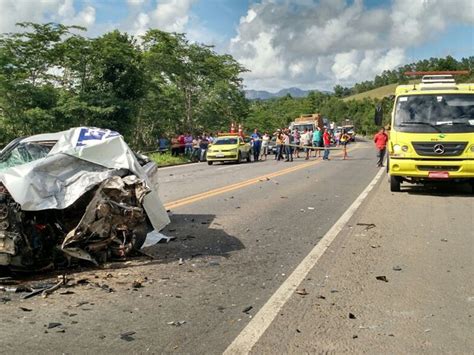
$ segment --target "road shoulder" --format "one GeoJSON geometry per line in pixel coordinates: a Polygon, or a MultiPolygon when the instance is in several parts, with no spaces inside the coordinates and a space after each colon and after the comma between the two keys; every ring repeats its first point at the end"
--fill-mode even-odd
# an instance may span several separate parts
{"type": "Polygon", "coordinates": [[[318,352],[419,353],[469,353],[474,347],[473,327],[474,301],[473,263],[472,254],[474,243],[472,238],[474,203],[472,198],[456,195],[437,195],[417,193],[390,194],[384,177],[365,203],[351,219],[298,289],[308,295],[294,294],[253,349],[252,353],[271,353],[275,348],[284,353],[318,352]]]}

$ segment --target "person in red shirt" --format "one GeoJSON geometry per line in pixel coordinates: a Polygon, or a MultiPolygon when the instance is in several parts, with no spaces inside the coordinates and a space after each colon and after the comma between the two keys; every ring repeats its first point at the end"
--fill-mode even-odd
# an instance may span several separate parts
{"type": "Polygon", "coordinates": [[[385,128],[381,128],[379,132],[374,136],[374,141],[377,151],[377,156],[378,160],[377,163],[377,167],[383,167],[383,161],[385,156],[387,141],[388,143],[388,136],[385,132],[385,128]]]}
{"type": "Polygon", "coordinates": [[[330,160],[329,157],[330,150],[329,149],[331,142],[331,137],[327,129],[324,129],[323,137],[324,151],[323,160],[330,160]]]}

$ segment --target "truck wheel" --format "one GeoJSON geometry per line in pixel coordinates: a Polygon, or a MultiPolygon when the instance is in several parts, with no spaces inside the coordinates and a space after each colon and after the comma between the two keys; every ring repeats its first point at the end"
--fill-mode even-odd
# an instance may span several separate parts
{"type": "Polygon", "coordinates": [[[399,178],[395,176],[390,176],[390,191],[395,192],[400,192],[400,186],[401,184],[399,178]]]}
{"type": "Polygon", "coordinates": [[[214,163],[211,161],[207,161],[208,165],[212,165],[214,163]]]}

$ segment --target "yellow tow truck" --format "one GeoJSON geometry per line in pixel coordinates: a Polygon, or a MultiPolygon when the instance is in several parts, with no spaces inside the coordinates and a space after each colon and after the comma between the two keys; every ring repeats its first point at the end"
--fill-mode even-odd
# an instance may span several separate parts
{"type": "Polygon", "coordinates": [[[388,152],[388,160],[387,167],[390,180],[390,190],[398,193],[402,182],[418,183],[422,184],[435,181],[444,181],[469,183],[474,193],[474,83],[457,84],[454,79],[453,74],[469,74],[463,70],[456,72],[419,72],[405,73],[409,75],[424,75],[419,84],[397,86],[392,114],[390,136],[387,148],[388,152]]]}

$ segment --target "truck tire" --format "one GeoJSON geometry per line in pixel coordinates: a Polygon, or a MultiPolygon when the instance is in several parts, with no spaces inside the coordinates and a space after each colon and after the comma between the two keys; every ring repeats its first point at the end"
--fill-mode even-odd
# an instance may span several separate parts
{"type": "Polygon", "coordinates": [[[390,176],[390,191],[393,192],[400,192],[400,187],[401,183],[399,178],[395,176],[390,176]]]}

